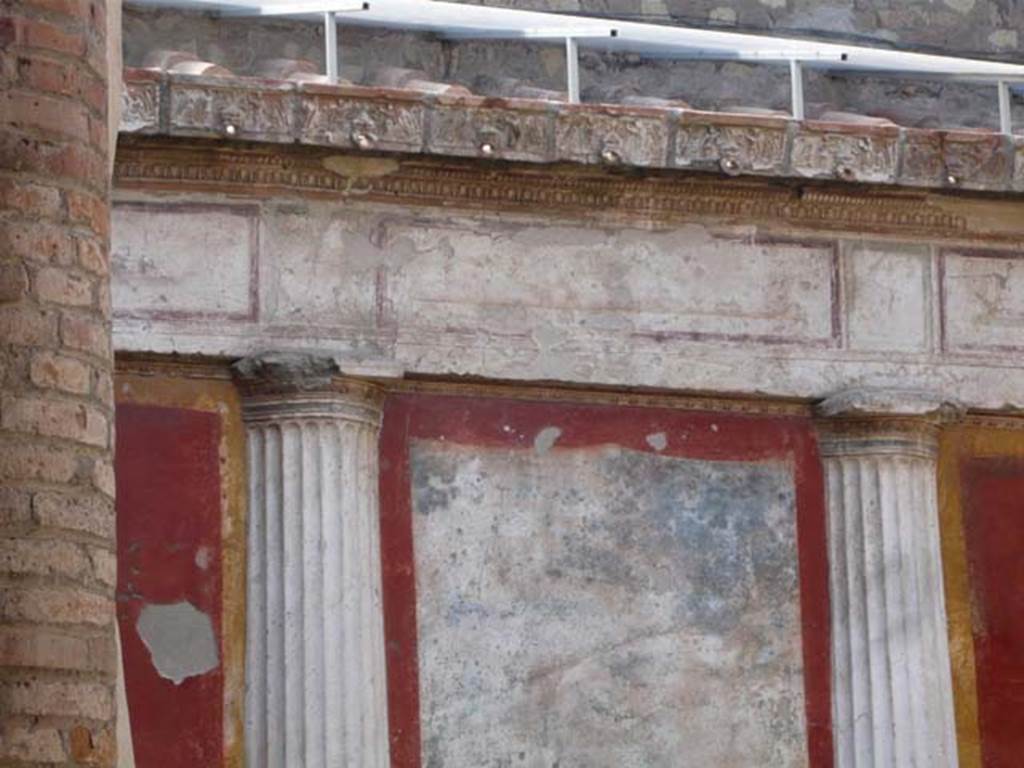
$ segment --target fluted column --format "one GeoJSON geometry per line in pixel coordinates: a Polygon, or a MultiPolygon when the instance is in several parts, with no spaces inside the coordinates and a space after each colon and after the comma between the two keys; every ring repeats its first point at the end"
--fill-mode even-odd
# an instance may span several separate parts
{"type": "Polygon", "coordinates": [[[247,643],[246,668],[246,755],[248,768],[385,768],[389,764],[386,703],[377,486],[378,435],[381,415],[377,394],[370,384],[340,377],[332,360],[291,355],[263,355],[235,365],[243,396],[243,411],[247,432],[249,480],[247,643]]]}
{"type": "Polygon", "coordinates": [[[958,410],[935,395],[884,390],[857,390],[836,395],[821,404],[820,443],[826,473],[832,628],[833,725],[837,768],[954,768],[957,764],[952,689],[938,523],[936,460],[938,428],[958,410]]]}

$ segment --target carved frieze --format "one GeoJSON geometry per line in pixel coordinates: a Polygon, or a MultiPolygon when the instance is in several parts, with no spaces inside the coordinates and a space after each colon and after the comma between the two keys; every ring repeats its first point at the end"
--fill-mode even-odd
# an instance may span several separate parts
{"type": "Polygon", "coordinates": [[[653,110],[643,111],[637,108],[625,110],[608,107],[601,110],[563,107],[557,115],[555,130],[555,148],[558,159],[574,162],[655,167],[665,166],[668,129],[664,111],[653,110]]]}
{"type": "Polygon", "coordinates": [[[261,141],[290,142],[294,85],[262,83],[239,87],[232,82],[209,82],[215,79],[198,77],[190,79],[177,78],[169,82],[169,122],[172,132],[182,135],[209,136],[222,136],[241,139],[258,137],[261,141]]]}
{"type": "Polygon", "coordinates": [[[844,126],[822,123],[807,123],[794,136],[791,159],[791,169],[797,175],[815,178],[834,178],[846,181],[857,181],[873,183],[891,183],[896,180],[899,131],[895,128],[866,128],[858,125],[855,130],[844,126]]]}
{"type": "Polygon", "coordinates": [[[721,171],[731,175],[750,174],[778,175],[784,173],[786,162],[787,122],[785,118],[764,117],[756,120],[748,117],[729,122],[726,116],[709,112],[702,118],[696,113],[686,113],[679,122],[676,133],[674,163],[678,167],[698,170],[721,171]]]}
{"type": "Polygon", "coordinates": [[[554,116],[547,106],[538,102],[521,102],[512,107],[506,102],[501,106],[487,104],[487,100],[476,97],[453,99],[439,97],[430,110],[427,151],[439,154],[535,162],[548,162],[551,158],[552,135],[554,116]]]}
{"type": "Polygon", "coordinates": [[[302,97],[298,102],[297,130],[314,142],[322,145],[356,149],[412,152],[422,150],[426,108],[422,101],[409,97],[408,93],[395,92],[390,98],[337,98],[338,88],[305,83],[301,87],[302,97]]]}

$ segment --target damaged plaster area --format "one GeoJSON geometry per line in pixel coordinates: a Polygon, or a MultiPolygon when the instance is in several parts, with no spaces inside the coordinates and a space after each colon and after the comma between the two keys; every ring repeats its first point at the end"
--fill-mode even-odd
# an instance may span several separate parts
{"type": "Polygon", "coordinates": [[[219,655],[212,621],[208,615],[200,611],[187,601],[168,604],[149,604],[143,608],[137,622],[138,634],[149,651],[155,668],[160,675],[178,685],[188,678],[204,674],[217,668],[219,664],[219,655]]]}
{"type": "Polygon", "coordinates": [[[789,470],[781,463],[695,460],[606,446],[563,448],[543,429],[531,450],[483,448],[422,439],[411,444],[424,766],[430,768],[478,765],[577,768],[675,768],[752,765],[795,768],[807,762],[797,569],[794,487],[789,470]]]}

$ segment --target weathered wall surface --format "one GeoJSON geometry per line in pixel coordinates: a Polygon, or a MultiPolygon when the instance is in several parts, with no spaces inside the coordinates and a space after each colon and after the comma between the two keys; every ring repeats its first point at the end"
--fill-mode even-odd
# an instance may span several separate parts
{"type": "MultiPolygon", "coordinates": [[[[1024,379],[1019,342],[1024,261],[1013,241],[986,250],[967,243],[799,230],[783,224],[625,225],[608,210],[591,221],[491,213],[456,214],[436,209],[277,199],[242,203],[208,196],[171,200],[131,193],[116,207],[114,248],[116,336],[119,349],[238,356],[268,348],[317,350],[341,356],[350,367],[412,372],[815,397],[852,385],[914,386],[937,389],[979,408],[1024,404],[1024,379]]],[[[999,210],[966,204],[972,226],[999,210]]]]}
{"type": "Polygon", "coordinates": [[[807,764],[797,581],[795,502],[791,478],[785,464],[680,460],[611,447],[558,448],[554,423],[538,433],[534,449],[515,452],[418,440],[411,448],[425,766],[508,764],[625,767],[740,765],[802,766],[807,764]]]}
{"type": "Polygon", "coordinates": [[[399,396],[387,400],[382,448],[382,513],[394,765],[403,768],[483,765],[547,767],[823,765],[829,761],[827,642],[821,475],[807,421],[666,410],[454,397],[399,396]]]}
{"type": "Polygon", "coordinates": [[[106,19],[104,2],[45,2],[17,0],[0,6],[0,584],[0,763],[13,764],[113,765],[116,758],[114,592],[115,578],[112,442],[112,399],[108,249],[109,244],[106,19]]]}
{"type": "MultiPolygon", "coordinates": [[[[898,47],[1009,60],[1020,59],[1024,12],[1014,0],[912,0],[908,2],[862,2],[858,0],[704,0],[694,3],[665,0],[630,0],[623,2],[541,0],[537,2],[488,2],[513,8],[579,12],[655,22],[898,47]]],[[[557,90],[565,88],[564,54],[559,45],[540,46],[495,41],[447,43],[408,34],[343,28],[338,36],[344,75],[358,81],[382,67],[409,67],[425,71],[434,79],[454,82],[487,94],[503,76],[520,79],[536,87],[557,90]]],[[[581,84],[584,100],[614,101],[630,93],[685,100],[696,108],[713,110],[744,106],[789,109],[788,73],[785,67],[753,66],[737,63],[694,63],[642,60],[634,56],[610,56],[583,50],[581,84]]],[[[186,50],[239,74],[250,73],[260,59],[277,57],[298,58],[322,64],[322,41],[317,24],[214,19],[198,14],[132,9],[125,14],[125,61],[128,66],[141,66],[150,50],[165,48],[186,50]]],[[[945,126],[998,127],[995,90],[947,83],[868,78],[836,78],[808,73],[806,89],[810,116],[829,108],[887,117],[902,125],[926,127],[945,126]]],[[[1013,106],[1018,121],[1024,119],[1024,103],[1013,106]]]]}

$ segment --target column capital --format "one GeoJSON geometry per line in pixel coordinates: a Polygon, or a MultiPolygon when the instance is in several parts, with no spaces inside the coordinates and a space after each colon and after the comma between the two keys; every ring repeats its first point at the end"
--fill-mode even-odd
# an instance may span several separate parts
{"type": "Polygon", "coordinates": [[[261,352],[239,360],[231,367],[243,399],[243,417],[246,422],[306,418],[328,418],[362,421],[379,425],[383,393],[379,386],[368,380],[346,375],[339,360],[335,357],[297,352],[261,352]]]}
{"type": "Polygon", "coordinates": [[[903,388],[862,387],[842,390],[827,397],[816,406],[822,455],[887,454],[915,455],[932,459],[936,454],[938,433],[941,426],[958,420],[964,414],[964,407],[954,400],[934,391],[903,388]]]}

